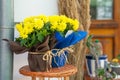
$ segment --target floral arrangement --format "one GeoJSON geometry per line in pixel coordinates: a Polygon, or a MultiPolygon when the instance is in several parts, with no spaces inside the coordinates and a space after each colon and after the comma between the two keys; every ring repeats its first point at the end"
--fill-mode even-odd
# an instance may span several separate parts
{"type": "Polygon", "coordinates": [[[20,42],[21,45],[27,47],[31,47],[33,46],[39,42],[43,43],[42,42],[44,41],[45,37],[49,36],[48,35],[52,36],[55,32],[60,32],[62,36],[66,36],[65,35],[68,30],[78,31],[77,30],[79,26],[79,22],[76,20],[71,19],[66,17],[66,16],[63,15],[59,16],[58,15],[52,16],[48,16],[48,17],[44,15],[39,15],[41,16],[35,16],[29,17],[24,19],[24,21],[16,25],[16,27],[20,35],[20,37],[15,40],[19,42],[20,42]]]}
{"type": "Polygon", "coordinates": [[[87,33],[88,32],[78,30],[79,26],[79,22],[75,19],[72,19],[67,17],[63,15],[55,15],[51,16],[39,15],[38,16],[34,16],[28,17],[23,20],[24,21],[17,24],[16,23],[16,28],[19,33],[19,37],[15,39],[15,41],[8,40],[6,39],[2,39],[8,42],[10,46],[10,49],[17,54],[23,53],[25,52],[29,52],[28,56],[28,60],[30,68],[33,71],[45,71],[45,70],[50,68],[51,64],[53,68],[54,67],[58,67],[62,66],[66,63],[67,59],[66,53],[71,52],[73,51],[67,47],[69,47],[75,44],[86,37],[87,33]],[[33,55],[33,54],[37,54],[38,55],[33,55]],[[46,64],[47,61],[47,66],[46,64]],[[41,55],[42,54],[44,55],[41,55]],[[42,66],[44,67],[41,67],[42,66]]]}
{"type": "MultiPolygon", "coordinates": [[[[54,48],[62,48],[70,46],[75,44],[81,40],[86,37],[87,33],[88,32],[82,31],[78,31],[79,26],[79,22],[75,19],[72,19],[67,17],[63,15],[55,15],[51,16],[39,15],[38,16],[34,16],[28,17],[23,20],[24,21],[17,24],[16,23],[16,28],[19,33],[19,37],[17,39],[16,37],[15,43],[10,41],[10,39],[9,42],[11,47],[11,50],[16,53],[21,53],[26,51],[30,51],[35,52],[33,51],[41,52],[53,49],[54,48]],[[68,42],[65,42],[66,41],[68,42]]],[[[4,40],[8,41],[8,40],[4,39],[4,40]]]]}

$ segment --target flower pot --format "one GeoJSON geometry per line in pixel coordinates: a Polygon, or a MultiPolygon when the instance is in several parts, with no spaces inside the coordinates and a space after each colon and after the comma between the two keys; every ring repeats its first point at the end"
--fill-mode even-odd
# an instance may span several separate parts
{"type": "Polygon", "coordinates": [[[69,54],[65,51],[62,53],[60,53],[60,56],[57,52],[57,50],[54,50],[52,51],[54,55],[52,58],[52,66],[53,68],[60,67],[64,66],[66,64],[67,58],[67,54],[69,54]]]}
{"type": "Polygon", "coordinates": [[[41,72],[46,71],[48,71],[50,69],[50,65],[47,61],[43,60],[43,58],[44,54],[39,54],[35,52],[29,52],[28,55],[28,64],[31,71],[36,71],[34,72],[43,71],[41,72]],[[34,54],[33,55],[33,53],[34,53],[34,54]]]}
{"type": "MultiPolygon", "coordinates": [[[[86,55],[86,64],[88,75],[91,77],[95,77],[96,75],[97,64],[96,61],[92,55],[86,55]]],[[[107,64],[107,55],[102,55],[101,57],[100,55],[98,62],[101,68],[105,68],[107,64]]]]}
{"type": "Polygon", "coordinates": [[[111,64],[112,72],[114,72],[118,75],[120,75],[120,65],[116,66],[112,65],[111,64]]]}

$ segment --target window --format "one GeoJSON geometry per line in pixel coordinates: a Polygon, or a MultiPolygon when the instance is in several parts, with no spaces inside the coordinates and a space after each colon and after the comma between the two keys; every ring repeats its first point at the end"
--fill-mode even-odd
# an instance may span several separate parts
{"type": "Polygon", "coordinates": [[[112,19],[113,17],[113,0],[91,0],[91,5],[90,6],[91,10],[90,15],[91,13],[91,18],[94,19],[101,20],[112,19]]]}

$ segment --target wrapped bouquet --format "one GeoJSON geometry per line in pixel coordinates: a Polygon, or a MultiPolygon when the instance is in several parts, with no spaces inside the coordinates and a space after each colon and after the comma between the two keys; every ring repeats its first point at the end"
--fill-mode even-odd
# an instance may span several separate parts
{"type": "Polygon", "coordinates": [[[10,46],[10,49],[17,54],[22,54],[20,53],[28,52],[28,59],[29,65],[32,71],[44,71],[52,66],[53,67],[59,67],[64,65],[66,60],[67,58],[66,53],[67,55],[70,51],[71,52],[73,51],[67,47],[69,47],[75,44],[86,37],[87,33],[88,32],[83,31],[79,31],[78,29],[79,27],[79,23],[76,19],[72,19],[67,17],[63,15],[55,15],[51,16],[39,15],[38,16],[34,16],[28,17],[23,20],[24,21],[17,24],[16,23],[16,28],[19,33],[19,37],[15,39],[15,41],[8,40],[6,39],[2,39],[8,42],[10,46]],[[60,58],[63,57],[62,61],[57,58],[60,58]],[[48,67],[42,67],[40,66],[45,66],[44,65],[48,67]],[[47,62],[48,64],[45,63],[47,62]],[[63,61],[64,59],[65,61],[63,61]],[[31,65],[33,66],[30,66],[31,65]],[[34,69],[35,68],[37,69],[34,69]]]}

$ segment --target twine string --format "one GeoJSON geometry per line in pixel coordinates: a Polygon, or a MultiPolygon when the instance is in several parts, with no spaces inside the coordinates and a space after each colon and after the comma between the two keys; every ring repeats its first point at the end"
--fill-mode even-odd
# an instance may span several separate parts
{"type": "MultiPolygon", "coordinates": [[[[51,65],[52,61],[52,56],[54,56],[54,55],[51,51],[47,51],[43,56],[43,60],[47,62],[49,65],[51,69],[52,67],[51,65]]],[[[48,68],[47,66],[47,69],[46,67],[47,71],[49,71],[48,68]]]]}
{"type": "MultiPolygon", "coordinates": [[[[43,60],[47,62],[49,65],[51,69],[52,67],[51,63],[52,65],[52,58],[53,58],[56,65],[58,66],[57,61],[56,63],[55,56],[61,57],[59,56],[62,54],[63,54],[65,58],[67,63],[68,63],[68,60],[66,55],[65,52],[66,51],[70,53],[74,52],[73,51],[72,48],[64,48],[62,49],[53,49],[46,52],[31,52],[28,54],[43,54],[43,60]],[[54,53],[53,51],[55,50],[57,52],[54,53]]],[[[47,69],[45,70],[49,71],[48,68],[48,67],[46,67],[47,69]]]]}
{"type": "MultiPolygon", "coordinates": [[[[65,48],[61,49],[52,49],[57,51],[56,52],[54,55],[55,56],[61,57],[59,56],[62,54],[63,54],[67,63],[69,63],[67,57],[65,53],[65,51],[68,51],[69,53],[73,53],[73,52],[72,48],[65,48]]],[[[55,63],[58,67],[57,61],[56,63],[55,57],[53,57],[55,63]]]]}

